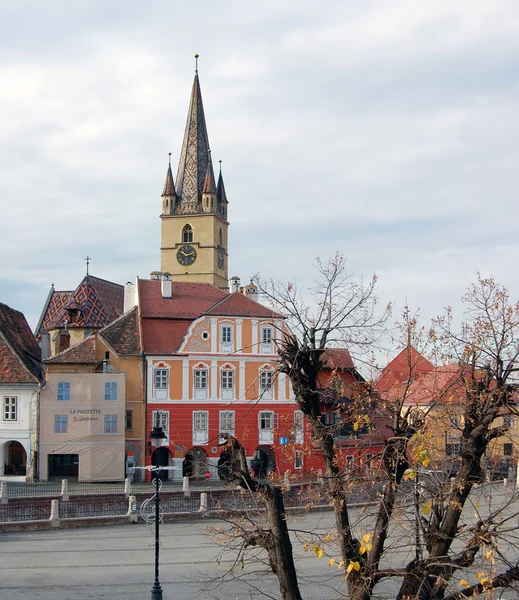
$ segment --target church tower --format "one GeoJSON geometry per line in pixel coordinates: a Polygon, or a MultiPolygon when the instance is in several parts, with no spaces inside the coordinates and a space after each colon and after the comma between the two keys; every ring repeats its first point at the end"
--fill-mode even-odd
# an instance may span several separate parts
{"type": "Polygon", "coordinates": [[[220,170],[217,184],[215,179],[203,107],[198,73],[196,69],[175,186],[171,168],[171,158],[168,168],[162,198],[161,231],[161,271],[172,273],[172,280],[209,283],[217,287],[228,288],[228,225],[227,216],[228,204],[220,165],[220,170]]]}

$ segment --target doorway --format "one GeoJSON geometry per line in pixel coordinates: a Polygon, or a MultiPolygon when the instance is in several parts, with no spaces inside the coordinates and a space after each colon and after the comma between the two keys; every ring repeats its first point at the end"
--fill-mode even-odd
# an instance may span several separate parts
{"type": "Polygon", "coordinates": [[[71,479],[77,479],[79,471],[79,454],[53,454],[48,456],[48,478],[71,479]]]}
{"type": "Polygon", "coordinates": [[[191,477],[195,479],[206,479],[207,461],[205,451],[199,447],[193,447],[186,454],[183,465],[183,476],[191,477]]]}
{"type": "Polygon", "coordinates": [[[26,468],[27,454],[22,444],[16,441],[10,441],[7,446],[7,460],[4,466],[4,475],[20,475],[22,476],[26,474],[26,468]]]}

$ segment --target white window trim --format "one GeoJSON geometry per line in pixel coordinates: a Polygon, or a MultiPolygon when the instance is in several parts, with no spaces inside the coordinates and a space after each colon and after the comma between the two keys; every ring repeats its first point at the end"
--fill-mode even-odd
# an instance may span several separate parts
{"type": "Polygon", "coordinates": [[[295,410],[294,413],[294,440],[296,444],[304,444],[304,413],[300,410],[295,410]]]}
{"type": "Polygon", "coordinates": [[[152,376],[153,396],[155,400],[168,400],[169,398],[170,379],[171,375],[170,365],[161,361],[152,364],[152,376]],[[156,371],[166,371],[166,386],[156,387],[156,371]]]}
{"type": "Polygon", "coordinates": [[[227,353],[232,353],[234,350],[234,328],[233,324],[229,323],[220,323],[220,352],[227,353]],[[224,328],[230,329],[230,341],[223,341],[223,334],[224,328]]]}
{"type": "MultiPolygon", "coordinates": [[[[236,424],[235,419],[235,410],[220,410],[219,413],[219,433],[226,433],[233,436],[235,435],[235,428],[236,424]],[[224,415],[231,415],[232,421],[232,428],[227,427],[223,427],[222,419],[224,415]]],[[[223,443],[224,440],[221,438],[219,443],[223,443]]]]}
{"type": "Polygon", "coordinates": [[[271,400],[274,398],[274,394],[275,382],[274,375],[275,371],[267,366],[260,367],[258,388],[259,390],[259,399],[264,400],[266,399],[271,400]],[[271,374],[271,386],[263,386],[263,380],[267,378],[263,376],[267,373],[271,374]]]}
{"type": "Polygon", "coordinates": [[[236,370],[234,366],[230,365],[223,365],[220,369],[220,375],[219,379],[220,383],[220,396],[222,400],[229,401],[234,400],[236,396],[236,370]],[[224,376],[224,372],[228,372],[232,373],[232,387],[224,387],[223,382],[224,376]]]}
{"type": "Polygon", "coordinates": [[[193,386],[193,400],[204,400],[208,399],[209,395],[210,385],[210,370],[209,366],[204,363],[199,363],[192,368],[193,386]],[[206,387],[197,387],[197,378],[196,371],[206,371],[206,387]]]}
{"type": "Polygon", "coordinates": [[[209,437],[209,411],[205,410],[198,410],[192,412],[192,440],[194,445],[203,445],[208,443],[209,437]],[[197,419],[199,415],[205,415],[205,428],[196,428],[195,426],[197,419]]]}
{"type": "Polygon", "coordinates": [[[263,410],[258,412],[258,431],[259,443],[270,444],[274,444],[274,431],[276,427],[276,413],[271,410],[263,410]],[[268,427],[263,427],[262,425],[263,415],[270,415],[270,421],[271,425],[268,427]]]}
{"type": "Polygon", "coordinates": [[[157,422],[157,414],[159,414],[159,425],[163,430],[167,437],[169,437],[169,430],[170,412],[165,410],[152,410],[152,420],[151,427],[155,426],[157,422]]]}
{"type": "Polygon", "coordinates": [[[274,342],[273,344],[274,336],[274,330],[272,325],[260,325],[260,353],[265,354],[270,354],[274,353],[274,342]],[[264,331],[270,331],[269,341],[264,341],[265,336],[264,335],[264,331]]]}
{"type": "Polygon", "coordinates": [[[18,396],[3,396],[2,407],[2,421],[9,423],[14,423],[18,422],[19,405],[18,396]],[[14,419],[7,415],[12,413],[14,412],[14,419]],[[14,405],[14,411],[11,410],[5,410],[9,407],[11,409],[14,405]],[[14,399],[14,403],[9,403],[7,402],[14,399]]]}

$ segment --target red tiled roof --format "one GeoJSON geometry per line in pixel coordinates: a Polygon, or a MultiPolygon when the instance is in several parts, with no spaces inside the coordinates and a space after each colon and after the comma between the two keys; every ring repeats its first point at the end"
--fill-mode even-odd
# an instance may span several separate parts
{"type": "Polygon", "coordinates": [[[204,313],[208,315],[229,316],[258,317],[275,319],[282,318],[282,316],[245,295],[240,292],[233,292],[204,313]]]}
{"type": "Polygon", "coordinates": [[[395,382],[389,390],[390,398],[399,399],[405,393],[404,405],[428,405],[434,403],[444,404],[447,403],[458,403],[464,396],[463,383],[460,377],[461,372],[459,365],[445,365],[421,374],[409,384],[405,382],[395,382]]]}
{"type": "Polygon", "coordinates": [[[93,334],[87,338],[54,356],[44,361],[45,363],[58,364],[96,364],[96,334],[93,334]]]}
{"type": "Polygon", "coordinates": [[[47,330],[64,326],[68,318],[67,307],[81,310],[80,318],[74,326],[89,328],[102,328],[120,316],[123,312],[124,300],[124,287],[120,285],[88,274],[73,292],[67,291],[63,292],[51,290],[51,294],[40,321],[40,326],[37,335],[43,330],[47,330]]]}
{"type": "Polygon", "coordinates": [[[0,383],[38,383],[41,378],[41,351],[23,314],[0,302],[0,383]]]}
{"type": "Polygon", "coordinates": [[[172,298],[162,298],[161,280],[144,280],[138,279],[138,294],[141,317],[145,319],[151,317],[160,318],[189,319],[194,320],[227,295],[224,291],[209,284],[177,282],[172,282],[172,298]]]}
{"type": "Polygon", "coordinates": [[[344,348],[327,348],[323,354],[324,368],[332,368],[356,370],[351,356],[348,350],[344,348]]]}
{"type": "Polygon", "coordinates": [[[140,355],[142,349],[139,320],[138,308],[136,306],[129,311],[99,332],[99,333],[119,355],[140,355]]]}
{"type": "Polygon", "coordinates": [[[191,319],[177,319],[173,320],[159,319],[149,319],[142,319],[143,350],[146,354],[157,355],[170,355],[175,353],[182,343],[192,321],[191,319]]]}
{"type": "Polygon", "coordinates": [[[387,391],[393,386],[398,383],[404,383],[410,380],[413,380],[422,375],[435,369],[434,365],[431,363],[413,347],[405,348],[383,369],[382,373],[377,382],[377,388],[381,391],[387,391]]]}

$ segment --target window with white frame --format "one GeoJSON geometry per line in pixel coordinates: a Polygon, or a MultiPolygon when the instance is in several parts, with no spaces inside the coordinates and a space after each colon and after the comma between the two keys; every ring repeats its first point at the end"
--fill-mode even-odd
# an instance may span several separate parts
{"type": "Polygon", "coordinates": [[[57,395],[57,400],[60,401],[69,401],[71,396],[71,386],[70,382],[58,382],[57,395]]]}
{"type": "Polygon", "coordinates": [[[222,352],[231,352],[233,348],[233,330],[231,325],[222,325],[220,329],[220,343],[222,352]]]}
{"type": "Polygon", "coordinates": [[[353,472],[355,467],[355,460],[353,455],[350,455],[346,456],[346,468],[348,472],[353,472]]]}
{"type": "Polygon", "coordinates": [[[193,411],[193,444],[208,444],[208,411],[193,411]]]}
{"type": "Polygon", "coordinates": [[[304,419],[303,412],[299,410],[294,411],[294,440],[296,444],[302,444],[304,441],[304,419]]]}
{"type": "Polygon", "coordinates": [[[194,396],[196,400],[206,399],[208,395],[208,368],[198,368],[194,370],[194,396]]]}
{"type": "Polygon", "coordinates": [[[274,441],[274,411],[260,411],[258,415],[259,437],[259,443],[265,443],[272,444],[274,441]]]}
{"type": "Polygon", "coordinates": [[[165,434],[168,436],[169,430],[169,411],[158,410],[160,411],[152,411],[152,426],[156,426],[161,427],[165,434]]]}
{"type": "Polygon", "coordinates": [[[105,392],[104,396],[105,400],[117,400],[117,382],[105,382],[105,392]]]}
{"type": "Polygon", "coordinates": [[[155,368],[154,371],[154,385],[155,389],[167,389],[169,384],[169,370],[162,368],[155,368]]]}
{"type": "Polygon", "coordinates": [[[300,450],[295,450],[294,455],[294,468],[297,469],[302,469],[303,467],[303,463],[304,453],[303,451],[299,449],[300,450]]]}
{"type": "Polygon", "coordinates": [[[116,433],[117,431],[117,415],[105,415],[104,418],[104,429],[105,433],[116,433]]]}
{"type": "Polygon", "coordinates": [[[373,455],[368,453],[365,457],[365,463],[366,471],[368,474],[372,471],[373,467],[373,455]]]}
{"type": "Polygon", "coordinates": [[[270,326],[262,326],[260,332],[260,351],[263,353],[273,353],[273,328],[270,326]]]}
{"type": "Polygon", "coordinates": [[[220,433],[225,433],[234,436],[235,434],[235,411],[220,411],[219,416],[219,427],[220,433]]]}
{"type": "Polygon", "coordinates": [[[235,395],[235,373],[233,369],[223,368],[220,373],[221,387],[221,396],[223,400],[233,400],[235,395]]]}
{"type": "Polygon", "coordinates": [[[18,417],[18,398],[13,396],[8,397],[3,397],[3,421],[17,421],[18,417]]]}
{"type": "Polygon", "coordinates": [[[55,415],[54,424],[54,432],[57,433],[67,433],[68,423],[68,419],[67,415],[55,415]]]}
{"type": "Polygon", "coordinates": [[[260,373],[260,380],[259,384],[260,390],[260,398],[272,398],[273,393],[274,377],[274,372],[269,370],[262,370],[260,373]]]}

